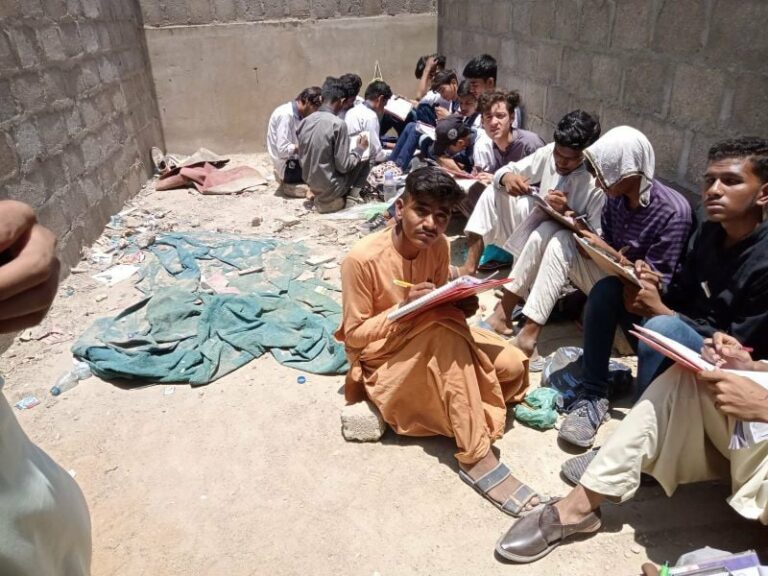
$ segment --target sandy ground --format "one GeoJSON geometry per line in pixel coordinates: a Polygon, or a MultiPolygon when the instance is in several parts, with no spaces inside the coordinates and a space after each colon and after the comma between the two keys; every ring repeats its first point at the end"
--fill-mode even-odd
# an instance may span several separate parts
{"type": "MultiPolygon", "coordinates": [[[[562,548],[533,566],[514,566],[501,563],[492,554],[495,542],[511,521],[458,480],[451,439],[407,439],[388,432],[379,444],[345,443],[340,433],[341,377],[308,376],[305,384],[296,383],[298,374],[266,356],[204,388],[156,386],[125,390],[92,377],[57,399],[47,393],[57,376],[71,366],[70,345],[96,317],[113,315],[140,297],[129,281],[107,289],[90,278],[95,269],[84,262],[82,272],[66,278],[45,326],[63,334],[24,342],[18,338],[4,356],[5,393],[11,403],[35,393],[44,403],[17,415],[28,434],[76,477],[89,503],[93,523],[94,575],[155,576],[337,575],[394,576],[413,574],[465,575],[470,574],[638,574],[642,562],[673,560],[686,551],[707,545],[736,551],[753,547],[768,554],[768,531],[739,517],[727,505],[728,484],[689,485],[668,500],[659,488],[641,488],[635,500],[623,506],[604,506],[605,529],[597,536],[562,548]]],[[[194,227],[259,235],[272,234],[278,217],[298,217],[301,223],[281,233],[317,246],[319,252],[341,255],[357,237],[350,222],[328,222],[304,211],[301,201],[276,197],[273,186],[237,197],[206,197],[184,190],[157,192],[147,186],[130,205],[156,213],[168,212],[162,225],[181,231],[194,227]],[[255,215],[264,218],[259,228],[250,224],[255,215]]],[[[542,433],[521,426],[509,418],[509,431],[497,445],[502,458],[516,473],[543,493],[563,494],[568,488],[558,475],[561,462],[570,455],[557,445],[555,430],[542,433]]],[[[545,349],[580,340],[577,329],[569,324],[548,328],[545,349]]],[[[605,438],[623,416],[620,408],[599,434],[605,438]]],[[[236,159],[266,165],[263,156],[236,159]]],[[[330,271],[331,281],[338,281],[338,268],[330,271]]]]}

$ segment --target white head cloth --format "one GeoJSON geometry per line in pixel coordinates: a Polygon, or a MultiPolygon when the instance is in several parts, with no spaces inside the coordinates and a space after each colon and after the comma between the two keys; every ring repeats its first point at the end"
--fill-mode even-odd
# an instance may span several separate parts
{"type": "Polygon", "coordinates": [[[626,177],[638,174],[642,176],[640,202],[641,206],[647,206],[650,201],[650,188],[654,176],[655,164],[655,156],[653,148],[646,136],[636,129],[628,126],[619,126],[608,131],[593,144],[584,151],[585,156],[594,168],[597,175],[604,185],[610,187],[626,177]]]}

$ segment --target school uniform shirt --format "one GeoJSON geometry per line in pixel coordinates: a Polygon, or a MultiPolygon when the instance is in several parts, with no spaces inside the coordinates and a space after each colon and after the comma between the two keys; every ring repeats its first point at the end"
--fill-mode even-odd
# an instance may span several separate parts
{"type": "Polygon", "coordinates": [[[270,117],[267,132],[267,148],[278,177],[282,181],[287,161],[298,157],[298,140],[296,132],[301,119],[295,101],[290,101],[276,108],[270,117]]]}
{"type": "Polygon", "coordinates": [[[449,101],[445,99],[437,91],[429,91],[419,102],[419,104],[436,105],[446,109],[452,114],[459,111],[459,100],[449,101]]]}
{"type": "Polygon", "coordinates": [[[353,107],[346,115],[345,120],[350,138],[354,138],[362,133],[366,133],[368,137],[370,157],[374,162],[380,162],[386,159],[386,155],[383,149],[380,139],[380,120],[377,114],[366,103],[353,107]]]}
{"type": "Polygon", "coordinates": [[[517,162],[545,146],[544,141],[536,133],[516,128],[512,133],[513,140],[509,144],[506,149],[502,151],[485,132],[478,136],[473,152],[474,167],[479,170],[490,173],[494,173],[500,168],[512,162],[517,162]]]}
{"type": "MultiPolygon", "coordinates": [[[[361,105],[365,103],[365,99],[362,97],[358,95],[359,96],[356,96],[354,101],[353,106],[350,110],[354,109],[356,107],[361,105]]],[[[339,112],[338,117],[344,120],[349,111],[349,110],[343,110],[339,112]]]]}
{"type": "Polygon", "coordinates": [[[719,223],[704,222],[695,233],[681,267],[663,297],[664,303],[678,313],[681,319],[704,337],[709,337],[716,331],[728,333],[745,345],[754,348],[753,358],[768,358],[768,222],[764,222],[751,234],[733,246],[725,247],[725,232],[719,223]]]}

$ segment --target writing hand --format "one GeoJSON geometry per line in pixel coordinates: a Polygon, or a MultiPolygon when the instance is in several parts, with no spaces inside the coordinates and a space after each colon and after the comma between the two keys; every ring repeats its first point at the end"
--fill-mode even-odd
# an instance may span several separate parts
{"type": "Polygon", "coordinates": [[[526,195],[530,193],[529,179],[518,174],[517,174],[511,172],[506,174],[502,177],[500,182],[510,196],[517,196],[526,195]]]}
{"type": "Polygon", "coordinates": [[[423,282],[414,285],[408,289],[404,303],[409,303],[429,293],[435,289],[435,284],[428,282],[423,282]]]}
{"type": "Polygon", "coordinates": [[[700,382],[707,386],[707,390],[713,399],[716,409],[722,413],[746,422],[768,422],[768,391],[764,388],[749,378],[721,370],[700,372],[697,377],[700,382]]]}
{"type": "Polygon", "coordinates": [[[720,368],[740,370],[753,370],[755,364],[749,351],[745,349],[737,339],[730,335],[720,332],[716,332],[712,338],[705,339],[702,348],[701,355],[704,359],[720,368]]]}
{"type": "Polygon", "coordinates": [[[544,198],[551,208],[561,214],[564,214],[568,208],[566,195],[562,191],[556,190],[550,190],[544,198]]]}

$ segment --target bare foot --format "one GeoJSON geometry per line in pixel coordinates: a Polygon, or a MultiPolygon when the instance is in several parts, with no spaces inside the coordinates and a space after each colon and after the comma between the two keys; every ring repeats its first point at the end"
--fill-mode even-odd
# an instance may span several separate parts
{"type": "Polygon", "coordinates": [[[534,353],[536,346],[537,342],[535,339],[531,338],[522,331],[517,335],[517,338],[515,340],[515,344],[517,348],[518,348],[530,358],[534,353]]]}
{"type": "Polygon", "coordinates": [[[503,336],[510,336],[514,335],[514,327],[511,319],[507,317],[504,312],[502,304],[497,304],[493,312],[486,320],[486,321],[495,332],[503,336]]]}
{"type": "MultiPolygon", "coordinates": [[[[489,450],[488,454],[480,461],[470,466],[460,464],[460,466],[473,480],[477,480],[496,466],[499,462],[492,450],[489,450]]],[[[523,482],[511,475],[502,482],[490,490],[488,494],[493,500],[502,504],[509,498],[523,482]]],[[[530,511],[539,504],[539,498],[535,495],[526,505],[523,509],[524,512],[530,511]]]]}

